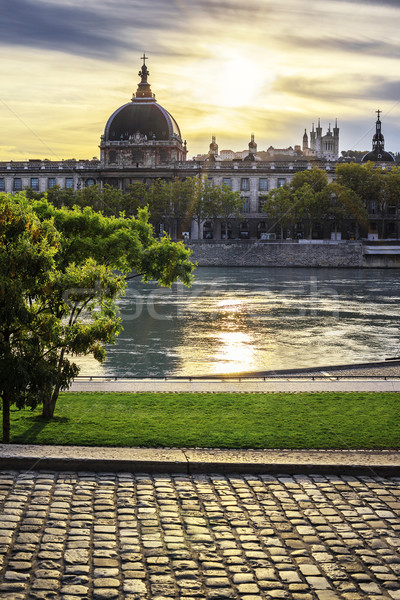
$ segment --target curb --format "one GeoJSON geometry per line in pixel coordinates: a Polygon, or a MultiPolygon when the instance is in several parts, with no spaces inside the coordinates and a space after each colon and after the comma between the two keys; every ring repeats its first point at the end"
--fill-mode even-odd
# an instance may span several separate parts
{"type": "Polygon", "coordinates": [[[232,473],[305,475],[309,474],[366,475],[400,477],[400,451],[392,450],[375,451],[361,450],[231,450],[209,449],[166,449],[83,447],[0,445],[0,470],[40,470],[108,472],[163,473],[192,475],[199,474],[227,474],[232,473]]]}

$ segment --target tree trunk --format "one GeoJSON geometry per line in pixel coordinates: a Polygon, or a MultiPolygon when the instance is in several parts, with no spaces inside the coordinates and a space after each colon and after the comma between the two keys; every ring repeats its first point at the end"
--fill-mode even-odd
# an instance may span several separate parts
{"type": "Polygon", "coordinates": [[[11,404],[9,396],[5,393],[3,393],[2,396],[3,421],[3,426],[2,441],[5,445],[10,443],[10,404],[11,404]]]}
{"type": "Polygon", "coordinates": [[[54,387],[49,395],[44,399],[43,403],[42,416],[45,418],[52,418],[54,414],[56,402],[58,398],[60,390],[61,384],[60,385],[62,369],[63,361],[65,353],[65,348],[62,348],[58,361],[58,376],[54,387]]]}
{"type": "Polygon", "coordinates": [[[49,397],[45,399],[43,403],[42,416],[49,419],[53,417],[57,400],[59,395],[60,388],[57,384],[53,391],[49,397]]]}

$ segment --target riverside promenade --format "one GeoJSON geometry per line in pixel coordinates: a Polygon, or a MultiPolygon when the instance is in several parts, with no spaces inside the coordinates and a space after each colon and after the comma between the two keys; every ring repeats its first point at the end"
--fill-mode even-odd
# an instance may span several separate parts
{"type": "MultiPolygon", "coordinates": [[[[58,446],[0,445],[0,596],[2,600],[342,600],[400,600],[400,452],[395,450],[378,451],[330,450],[235,450],[201,449],[87,448],[58,446]]],[[[396,365],[379,368],[379,380],[373,367],[360,378],[347,379],[343,368],[339,376],[331,371],[293,380],[291,373],[276,379],[248,379],[224,381],[77,380],[72,389],[139,391],[201,391],[282,391],[283,383],[293,387],[283,391],[328,391],[344,385],[341,391],[400,391],[396,365]]]]}
{"type": "Polygon", "coordinates": [[[288,393],[307,392],[400,392],[400,359],[391,361],[322,367],[313,369],[309,368],[275,371],[264,371],[231,375],[212,375],[201,377],[132,378],[104,377],[81,377],[75,380],[70,389],[73,392],[161,392],[176,393],[180,392],[213,393],[221,392],[232,393],[275,393],[284,392],[288,393]]]}

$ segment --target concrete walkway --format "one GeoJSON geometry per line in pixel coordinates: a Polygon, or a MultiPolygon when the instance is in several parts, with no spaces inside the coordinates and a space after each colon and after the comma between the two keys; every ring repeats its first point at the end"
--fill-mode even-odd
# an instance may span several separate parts
{"type": "Polygon", "coordinates": [[[12,445],[0,444],[0,468],[37,469],[47,469],[69,471],[83,470],[121,472],[144,472],[158,473],[162,472],[191,474],[198,473],[287,473],[291,474],[304,473],[358,473],[400,476],[400,451],[394,450],[373,451],[367,450],[241,450],[174,448],[123,448],[60,446],[12,445]]]}
{"type": "Polygon", "coordinates": [[[290,393],[305,392],[400,392],[400,379],[345,379],[337,380],[331,375],[327,375],[325,379],[312,380],[308,379],[270,379],[265,381],[257,379],[228,380],[224,381],[218,380],[153,380],[127,379],[89,380],[79,379],[74,381],[70,388],[70,392],[145,392],[192,393],[276,393],[283,392],[290,393]]]}
{"type": "Polygon", "coordinates": [[[99,378],[81,377],[75,380],[70,390],[78,392],[82,391],[121,392],[165,392],[172,393],[179,392],[210,393],[222,392],[231,393],[306,392],[400,392],[400,360],[343,365],[276,371],[268,371],[253,373],[243,373],[236,376],[220,377],[186,378],[154,379],[148,378],[138,379],[116,378],[109,377],[99,378]]]}

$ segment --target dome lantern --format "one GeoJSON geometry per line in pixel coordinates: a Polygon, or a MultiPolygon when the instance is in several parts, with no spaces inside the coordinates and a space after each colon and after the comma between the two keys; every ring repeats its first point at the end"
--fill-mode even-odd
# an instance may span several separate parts
{"type": "Polygon", "coordinates": [[[382,133],[380,115],[382,111],[379,109],[376,111],[378,115],[376,123],[376,130],[373,136],[372,141],[372,151],[369,152],[362,157],[361,162],[364,163],[369,161],[376,162],[392,163],[395,162],[395,159],[391,153],[385,151],[384,146],[384,137],[382,133]]]}

